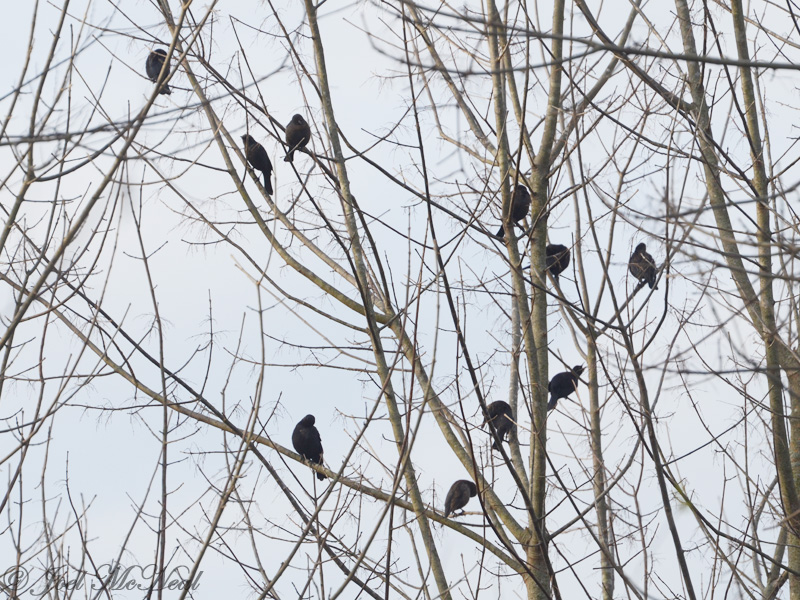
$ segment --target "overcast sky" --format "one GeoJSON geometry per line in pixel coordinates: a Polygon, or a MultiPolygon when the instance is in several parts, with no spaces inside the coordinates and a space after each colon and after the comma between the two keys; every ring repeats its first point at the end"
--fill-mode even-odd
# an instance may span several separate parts
{"type": "MultiPolygon", "coordinates": [[[[162,322],[164,362],[242,427],[253,404],[259,402],[264,435],[289,448],[293,425],[308,412],[316,415],[329,468],[337,470],[380,392],[374,372],[361,372],[373,355],[359,347],[365,337],[301,307],[277,288],[363,328],[365,319],[332,300],[285,265],[255,225],[234,186],[186,74],[178,71],[171,81],[172,95],[158,97],[122,171],[130,186],[109,186],[67,256],[81,275],[94,268],[85,292],[156,357],[160,339],[152,327],[155,297],[162,322]],[[257,289],[261,268],[273,281],[257,289]]],[[[161,408],[99,362],[65,326],[39,318],[22,323],[16,335],[15,382],[4,389],[0,413],[8,428],[30,417],[37,401],[65,403],[37,435],[25,458],[24,477],[5,514],[25,545],[39,546],[43,498],[57,531],[84,510],[94,563],[114,561],[146,496],[144,517],[133,529],[122,564],[152,564],[160,494],[161,408]],[[31,382],[41,352],[47,386],[31,382]],[[31,504],[18,522],[19,499],[31,504]],[[76,377],[60,379],[68,368],[76,377]]],[[[732,322],[700,291],[704,282],[730,289],[729,273],[711,271],[688,251],[678,254],[638,319],[649,334],[662,327],[644,358],[652,402],[656,405],[663,447],[676,474],[711,513],[721,510],[737,526],[748,519],[739,480],[727,484],[720,449],[741,460],[742,399],[705,372],[731,364],[731,356],[760,359],[752,330],[732,322]]],[[[337,122],[347,141],[398,180],[423,190],[406,71],[400,62],[402,33],[396,16],[370,4],[323,5],[321,24],[337,122]]],[[[625,265],[634,245],[644,240],[659,264],[666,259],[665,238],[681,238],[681,229],[664,229],[665,193],[671,206],[684,210],[705,203],[702,172],[696,165],[622,139],[623,130],[606,119],[581,144],[583,166],[594,184],[573,199],[566,167],[553,177],[549,240],[575,245],[575,201],[590,203],[600,236],[609,235],[612,196],[622,189],[609,278],[619,294],[631,292],[625,265]],[[634,165],[623,183],[607,158],[616,145],[634,165]]],[[[353,192],[368,218],[399,307],[419,282],[432,286],[410,314],[429,374],[445,403],[464,399],[467,421],[476,428],[482,419],[455,341],[444,298],[436,294],[425,206],[363,159],[347,162],[353,192]]],[[[140,111],[152,90],[143,68],[151,48],[169,45],[168,32],[151,2],[126,3],[124,15],[107,2],[86,3],[72,1],[56,60],[67,59],[69,46],[83,28],[69,90],[45,131],[73,131],[124,120],[140,111]]],[[[279,25],[264,2],[221,2],[202,38],[210,64],[283,125],[297,112],[311,122],[315,153],[330,152],[319,100],[308,77],[298,78],[279,25]]],[[[487,400],[507,398],[510,339],[508,269],[504,246],[437,211],[434,218],[451,281],[461,296],[468,339],[487,400]]],[[[167,550],[176,565],[191,565],[197,546],[189,536],[204,537],[231,459],[222,450],[239,447],[236,438],[170,413],[170,531],[167,550]]],[[[275,168],[275,202],[324,250],[350,269],[301,191],[303,181],[316,202],[337,226],[342,220],[340,202],[310,157],[297,155],[297,177],[283,157],[280,131],[255,112],[250,116],[219,84],[204,81],[214,109],[236,141],[246,130],[263,143],[275,168]]],[[[498,228],[500,208],[497,173],[440,138],[435,122],[481,153],[438,78],[430,90],[442,112],[420,114],[432,191],[443,205],[467,217],[474,209],[488,231],[498,228]]],[[[275,574],[291,542],[301,527],[281,491],[256,460],[249,459],[238,488],[258,536],[227,532],[228,549],[252,567],[252,544],[258,545],[266,574],[275,574]]],[[[548,455],[566,484],[580,486],[579,507],[592,500],[586,387],[550,415],[548,455]]],[[[120,142],[68,177],[32,186],[22,213],[33,237],[43,243],[54,196],[65,202],[64,214],[77,215],[112,163],[120,142]]],[[[425,416],[412,456],[425,501],[439,507],[452,481],[469,476],[445,443],[432,417],[425,416]]],[[[660,577],[676,592],[681,584],[663,517],[651,465],[639,446],[636,457],[646,464],[640,479],[624,477],[614,508],[627,520],[631,489],[643,485],[641,512],[655,521],[650,532],[660,577]]],[[[795,72],[765,72],[772,158],[784,169],[793,160],[795,72]]],[[[601,397],[605,399],[605,456],[611,478],[620,473],[638,440],[631,419],[601,371],[601,397]]],[[[0,33],[10,51],[0,65],[4,95],[16,87],[27,44],[32,8],[21,3],[5,11],[0,33]]],[[[204,560],[200,598],[252,593],[246,577],[215,542],[204,560]]],[[[332,496],[328,517],[349,503],[350,514],[333,526],[358,549],[383,505],[343,489],[332,496]]],[[[449,529],[435,528],[447,575],[456,583],[466,569],[472,580],[480,551],[449,529]]],[[[584,363],[585,341],[576,341],[552,297],[549,348],[568,365],[584,363]]],[[[637,121],[647,92],[628,104],[628,73],[605,88],[600,100],[624,123],[637,121]]],[[[389,490],[392,474],[360,448],[343,471],[345,477],[365,476],[370,485],[389,490]]],[[[41,4],[30,73],[41,71],[59,13],[51,4],[41,4]]],[[[309,470],[266,448],[264,453],[306,506],[314,506],[300,489],[313,484],[309,470]]],[[[559,579],[564,598],[581,592],[580,579],[598,591],[596,554],[559,579]]],[[[579,528],[558,539],[557,570],[596,546],[579,528]]],[[[391,469],[398,458],[386,420],[370,426],[366,443],[391,469]]],[[[545,107],[546,68],[531,69],[529,112],[534,141],[542,135],[535,126],[545,107]]],[[[356,299],[353,288],[294,241],[289,247],[303,263],[356,299]]],[[[548,529],[552,532],[576,515],[553,478],[548,529]]],[[[8,136],[26,136],[35,84],[29,84],[8,127],[8,136]]],[[[312,544],[300,553],[278,590],[288,598],[318,549],[312,544]]],[[[273,219],[255,181],[248,175],[245,188],[280,241],[290,244],[286,230],[273,219]]],[[[748,437],[754,469],[767,469],[771,451],[758,428],[748,437]]],[[[497,468],[495,490],[522,517],[522,504],[507,473],[497,468]]],[[[602,22],[615,33],[629,11],[629,2],[615,1],[603,4],[602,22]]],[[[612,341],[601,342],[601,357],[616,379],[629,365],[612,341]]],[[[91,309],[62,289],[56,294],[85,333],[91,309]]],[[[669,7],[646,5],[645,12],[665,38],[674,41],[669,7]]],[[[143,383],[161,392],[159,370],[135,355],[129,364],[143,383]]],[[[67,158],[70,168],[113,137],[95,132],[67,158]]],[[[587,237],[584,257],[589,288],[601,289],[599,259],[587,237]]],[[[492,95],[488,76],[475,76],[467,84],[481,113],[492,95]]],[[[669,87],[683,77],[672,62],[642,58],[669,87]]],[[[740,131],[715,131],[732,157],[748,156],[740,131]]],[[[702,538],[689,511],[677,505],[677,517],[687,545],[702,538]]],[[[638,538],[620,544],[620,558],[633,575],[639,573],[638,538]]],[[[278,10],[285,28],[292,30],[302,23],[301,4],[288,2],[278,10]]],[[[662,138],[675,116],[666,112],[650,120],[642,134],[662,138]]],[[[489,581],[506,598],[525,593],[519,577],[489,581]]],[[[300,28],[298,47],[306,68],[315,71],[307,26],[300,28]]],[[[1,203],[10,207],[23,179],[18,169],[0,192],[1,203]]],[[[408,375],[397,373],[395,384],[403,398],[422,399],[408,375]]],[[[40,143],[34,151],[36,165],[45,165],[64,145],[40,143]]],[[[659,47],[643,26],[635,27],[628,45],[659,47]]],[[[572,263],[561,282],[566,298],[579,301],[572,263]]],[[[0,545],[0,571],[16,559],[10,535],[0,545]]],[[[44,98],[53,98],[66,71],[63,65],[46,81],[44,98]]],[[[406,534],[397,533],[395,551],[415,570],[406,534]]],[[[474,430],[482,465],[490,462],[488,436],[474,430]]],[[[222,524],[242,527],[240,506],[229,506],[222,524]]],[[[13,290],[0,288],[5,321],[14,310],[13,290]]],[[[591,57],[589,80],[608,64],[608,54],[591,57]]],[[[78,556],[80,535],[73,527],[62,543],[78,556]]],[[[7,145],[0,149],[5,178],[15,157],[7,145]]],[[[192,396],[171,384],[166,389],[173,399],[189,402],[192,396]]],[[[4,457],[20,444],[8,434],[0,439],[4,457]]],[[[327,585],[337,587],[341,572],[326,564],[327,585]]],[[[18,453],[2,465],[8,480],[19,464],[18,453]]],[[[756,378],[747,392],[762,401],[764,384],[756,378]]],[[[769,12],[766,20],[781,32],[789,25],[769,12]]],[[[383,557],[384,527],[370,556],[383,557]]],[[[630,315],[646,302],[646,288],[634,298],[630,315]]],[[[606,294],[598,313],[610,317],[613,308],[606,294]]],[[[710,235],[703,260],[717,260],[710,235]]],[[[52,231],[57,240],[64,234],[63,213],[52,231]]],[[[575,35],[587,32],[582,18],[572,20],[575,35]]],[[[675,146],[685,145],[688,132],[674,131],[675,146]]],[[[203,17],[207,3],[193,4],[194,19],[203,17]]],[[[719,114],[727,112],[731,100],[720,93],[719,114]]],[[[735,51],[731,37],[721,37],[725,53],[735,51]]],[[[120,339],[113,358],[132,350],[120,339]]],[[[737,213],[735,227],[750,227],[746,217],[737,213]]],[[[537,16],[548,30],[548,5],[537,16]]],[[[564,369],[551,355],[550,374],[564,369]]],[[[591,220],[581,207],[583,234],[591,220]]],[[[528,415],[520,415],[520,429],[530,427],[528,415]]],[[[477,512],[463,520],[480,524],[477,512]]],[[[0,101],[5,116],[11,97],[0,101]]],[[[696,577],[706,579],[698,560],[696,577]]]]}

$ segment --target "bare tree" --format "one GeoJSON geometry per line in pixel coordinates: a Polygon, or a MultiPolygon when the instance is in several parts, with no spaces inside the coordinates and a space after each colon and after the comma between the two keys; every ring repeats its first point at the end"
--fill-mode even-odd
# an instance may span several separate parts
{"type": "Polygon", "coordinates": [[[800,388],[796,129],[800,6],[787,3],[622,2],[422,4],[401,1],[351,4],[153,2],[134,6],[89,1],[37,2],[5,11],[11,28],[2,128],[2,375],[0,383],[4,475],[1,589],[10,597],[208,596],[231,593],[257,598],[689,598],[723,596],[800,599],[800,388]],[[310,462],[292,448],[292,430],[305,415],[314,414],[324,453],[310,462]],[[474,481],[478,495],[445,517],[444,498],[456,480],[474,481]],[[311,135],[286,135],[289,122],[299,114],[311,135]],[[642,243],[651,257],[629,270],[629,260],[642,243]],[[576,383],[557,394],[550,380],[576,383]]]}

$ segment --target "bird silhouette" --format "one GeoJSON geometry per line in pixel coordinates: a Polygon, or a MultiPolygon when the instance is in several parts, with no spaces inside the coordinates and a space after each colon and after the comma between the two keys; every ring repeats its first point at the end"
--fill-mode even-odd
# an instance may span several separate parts
{"type": "MultiPolygon", "coordinates": [[[[164,49],[159,48],[151,51],[146,62],[146,72],[147,76],[151,81],[156,82],[165,62],[167,54],[164,49]]],[[[159,94],[166,95],[171,95],[171,89],[165,82],[159,91],[159,94]]],[[[169,76],[169,66],[167,68],[164,75],[165,79],[169,76]]]]}
{"type": "MultiPolygon", "coordinates": [[[[315,425],[315,417],[310,414],[304,417],[296,426],[292,434],[292,443],[295,450],[302,457],[312,463],[323,466],[323,451],[320,434],[315,425]]],[[[326,479],[326,475],[318,471],[316,474],[317,479],[321,481],[326,479]]]]}
{"type": "Polygon", "coordinates": [[[467,480],[459,480],[453,483],[447,494],[445,501],[444,514],[445,518],[467,505],[470,498],[477,495],[477,488],[474,482],[467,480]]]}
{"type": "Polygon", "coordinates": [[[487,410],[488,415],[480,427],[490,422],[494,425],[496,432],[496,437],[493,443],[492,448],[499,451],[501,442],[505,440],[506,435],[511,433],[515,427],[511,408],[509,404],[503,401],[496,401],[488,405],[487,410]]]}
{"type": "Polygon", "coordinates": [[[550,393],[550,397],[547,408],[548,411],[555,408],[559,399],[568,397],[573,392],[577,389],[579,378],[585,367],[581,365],[577,365],[567,371],[556,374],[550,381],[548,385],[548,390],[550,393]]]}
{"type": "Polygon", "coordinates": [[[650,289],[659,289],[655,286],[656,282],[656,275],[657,271],[653,257],[646,251],[646,245],[643,243],[639,243],[630,258],[629,263],[629,271],[638,282],[646,282],[650,289]]]}
{"type": "Polygon", "coordinates": [[[263,146],[248,134],[241,136],[247,160],[254,169],[262,172],[264,177],[264,187],[268,194],[273,195],[273,190],[270,179],[273,167],[266,151],[263,146]]]}
{"type": "MultiPolygon", "coordinates": [[[[513,192],[511,203],[511,222],[518,223],[523,220],[528,213],[531,203],[531,198],[528,190],[523,184],[518,184],[513,192]]],[[[505,233],[503,225],[501,225],[495,237],[503,240],[505,233]]]]}
{"type": "Polygon", "coordinates": [[[559,274],[566,270],[569,265],[571,256],[569,248],[561,244],[548,244],[546,247],[546,267],[557,281],[559,274]]]}
{"type": "Polygon", "coordinates": [[[287,162],[293,162],[293,156],[295,151],[304,148],[310,140],[311,134],[310,127],[303,117],[299,114],[295,114],[285,129],[285,135],[288,151],[284,159],[287,162]]]}

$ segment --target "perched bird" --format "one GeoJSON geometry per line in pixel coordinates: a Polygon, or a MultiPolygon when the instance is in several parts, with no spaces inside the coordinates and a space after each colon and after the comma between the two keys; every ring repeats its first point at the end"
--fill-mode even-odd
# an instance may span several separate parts
{"type": "MultiPolygon", "coordinates": [[[[530,209],[531,201],[530,193],[524,185],[518,184],[515,189],[511,201],[511,219],[515,224],[524,219],[530,209]]],[[[504,238],[505,232],[502,224],[495,237],[500,239],[504,238]]]]}
{"type": "MultiPolygon", "coordinates": [[[[159,48],[150,52],[146,62],[146,72],[147,76],[151,81],[156,82],[158,81],[158,77],[165,62],[167,54],[164,49],[159,48]]],[[[171,89],[165,82],[158,93],[167,95],[171,94],[171,89]]],[[[167,67],[165,74],[165,78],[169,76],[169,67],[167,67]]]]}
{"type": "Polygon", "coordinates": [[[550,393],[550,397],[547,408],[548,411],[556,407],[557,401],[562,398],[566,398],[577,389],[579,378],[585,368],[583,365],[576,365],[569,370],[555,375],[550,381],[548,385],[548,390],[550,393]]]}
{"type": "Polygon", "coordinates": [[[477,488],[474,482],[467,480],[459,480],[453,483],[447,494],[445,501],[445,518],[467,505],[470,498],[477,496],[477,488]]]}
{"type": "Polygon", "coordinates": [[[570,249],[561,244],[548,244],[546,247],[546,267],[557,281],[559,274],[566,270],[570,262],[570,249]]]}
{"type": "Polygon", "coordinates": [[[243,142],[245,154],[248,161],[254,169],[262,172],[264,177],[264,187],[268,194],[273,195],[273,190],[270,179],[273,167],[265,149],[262,145],[254,140],[249,134],[240,136],[243,142]]]}
{"type": "MultiPolygon", "coordinates": [[[[315,417],[309,414],[304,417],[296,426],[292,434],[292,443],[295,450],[302,457],[312,463],[323,466],[323,451],[320,434],[315,426],[315,417]]],[[[327,478],[323,473],[317,472],[316,475],[317,479],[321,481],[327,478]]]]}
{"type": "Polygon", "coordinates": [[[645,282],[649,285],[650,289],[654,289],[656,282],[656,271],[657,271],[653,257],[646,251],[646,245],[643,243],[639,243],[630,258],[629,263],[629,271],[640,283],[645,282]]]}
{"type": "Polygon", "coordinates": [[[500,450],[500,443],[505,440],[506,435],[511,433],[515,427],[512,412],[510,405],[503,401],[496,401],[488,405],[487,409],[488,415],[482,424],[481,427],[489,422],[493,424],[495,428],[497,436],[492,446],[493,449],[500,450]]]}
{"type": "Polygon", "coordinates": [[[311,134],[310,127],[303,117],[299,114],[295,114],[285,129],[285,136],[288,147],[288,151],[284,161],[289,162],[293,161],[294,151],[304,148],[310,140],[311,134]]]}

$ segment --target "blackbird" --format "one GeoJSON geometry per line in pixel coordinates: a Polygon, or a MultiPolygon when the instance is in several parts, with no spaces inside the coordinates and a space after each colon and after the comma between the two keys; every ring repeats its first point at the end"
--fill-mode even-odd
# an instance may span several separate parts
{"type": "Polygon", "coordinates": [[[650,289],[654,289],[656,282],[656,266],[653,258],[646,250],[646,245],[643,243],[639,243],[630,258],[629,263],[629,271],[640,283],[645,282],[649,285],[650,289]]]}
{"type": "Polygon", "coordinates": [[[459,480],[453,483],[447,494],[445,501],[445,518],[462,508],[467,504],[470,498],[477,495],[477,488],[474,482],[467,480],[459,480]]]}
{"type": "Polygon", "coordinates": [[[513,419],[511,407],[505,401],[495,401],[487,406],[488,416],[481,425],[481,427],[491,421],[495,428],[497,435],[492,448],[499,451],[501,442],[505,440],[505,436],[513,431],[515,425],[513,419]]]}
{"type": "Polygon", "coordinates": [[[299,114],[295,114],[289,123],[286,127],[285,132],[286,142],[288,146],[288,151],[284,161],[289,162],[293,161],[294,151],[304,148],[310,140],[311,134],[310,127],[303,117],[299,114]]]}
{"type": "MultiPolygon", "coordinates": [[[[511,218],[513,222],[518,223],[523,220],[528,213],[531,203],[531,198],[528,190],[523,184],[517,184],[511,200],[511,218]]],[[[495,237],[500,239],[504,239],[505,231],[502,224],[495,237]]]]}
{"type": "Polygon", "coordinates": [[[557,282],[559,274],[566,270],[570,262],[570,250],[566,246],[559,244],[548,244],[546,247],[546,267],[557,282]]]}
{"type": "Polygon", "coordinates": [[[245,154],[248,161],[254,169],[262,172],[264,177],[264,187],[268,194],[273,195],[273,190],[270,180],[273,167],[265,149],[262,145],[254,140],[249,134],[241,135],[243,142],[245,154]]]}
{"type": "Polygon", "coordinates": [[[556,407],[557,401],[562,398],[566,398],[577,389],[579,378],[585,368],[583,365],[576,365],[569,370],[555,375],[550,381],[548,385],[548,390],[550,393],[550,399],[547,408],[548,411],[556,407]]]}
{"type": "MultiPolygon", "coordinates": [[[[165,62],[167,52],[163,49],[159,48],[150,52],[146,62],[146,73],[149,79],[154,82],[158,82],[158,77],[165,62]]],[[[170,88],[165,82],[160,89],[159,94],[170,95],[172,90],[170,88]]],[[[166,79],[169,75],[169,67],[166,68],[165,75],[166,79]]]]}
{"type": "MultiPolygon", "coordinates": [[[[302,419],[296,426],[292,434],[292,443],[295,450],[302,457],[312,463],[323,466],[323,451],[320,434],[315,426],[315,417],[309,414],[302,419]]],[[[326,479],[326,475],[318,471],[316,474],[317,479],[321,481],[326,479]]]]}

